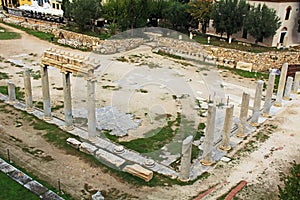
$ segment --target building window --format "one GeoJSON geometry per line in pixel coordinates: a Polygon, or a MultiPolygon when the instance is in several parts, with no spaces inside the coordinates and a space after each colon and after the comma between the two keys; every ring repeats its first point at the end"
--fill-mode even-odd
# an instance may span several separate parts
{"type": "Polygon", "coordinates": [[[59,9],[59,4],[56,4],[56,9],[60,10],[59,9]]]}
{"type": "Polygon", "coordinates": [[[292,9],[290,5],[286,10],[286,13],[285,20],[288,20],[290,16],[291,9],[292,9]]]}
{"type": "Polygon", "coordinates": [[[52,8],[55,9],[55,3],[52,3],[52,8]]]}

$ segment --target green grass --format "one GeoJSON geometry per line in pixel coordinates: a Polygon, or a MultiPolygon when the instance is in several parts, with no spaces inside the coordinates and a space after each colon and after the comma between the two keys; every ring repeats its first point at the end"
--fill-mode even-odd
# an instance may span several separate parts
{"type": "Polygon", "coordinates": [[[24,200],[22,199],[38,200],[39,198],[39,197],[25,188],[24,187],[13,180],[5,174],[0,171],[0,186],[1,190],[0,195],[0,199],[7,200],[24,200]]]}
{"type": "Polygon", "coordinates": [[[0,30],[4,30],[6,32],[0,32],[0,40],[7,40],[16,39],[20,39],[21,37],[22,36],[18,33],[12,32],[7,31],[5,28],[1,27],[0,26],[0,30]]]}
{"type": "Polygon", "coordinates": [[[9,75],[6,73],[0,72],[0,80],[9,79],[9,75]]]}
{"type": "Polygon", "coordinates": [[[161,50],[157,51],[159,52],[152,52],[158,54],[159,55],[168,57],[181,60],[185,60],[186,59],[180,56],[168,53],[161,50]]]}
{"type": "MultiPolygon", "coordinates": [[[[23,100],[24,98],[24,92],[22,91],[21,90],[19,87],[16,87],[16,98],[19,100],[23,100]]],[[[8,90],[7,86],[0,86],[0,93],[5,94],[3,95],[8,95],[8,90]]]]}

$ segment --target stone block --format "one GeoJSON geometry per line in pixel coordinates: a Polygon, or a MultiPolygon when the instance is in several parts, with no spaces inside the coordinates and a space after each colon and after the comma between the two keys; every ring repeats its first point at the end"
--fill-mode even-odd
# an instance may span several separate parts
{"type": "Polygon", "coordinates": [[[236,68],[239,69],[251,72],[253,67],[253,65],[254,64],[240,61],[238,62],[237,63],[236,68]]]}
{"type": "Polygon", "coordinates": [[[29,182],[30,181],[32,181],[32,178],[28,176],[22,172],[18,170],[16,170],[12,172],[9,175],[9,176],[20,184],[23,185],[29,182]]]}
{"type": "Polygon", "coordinates": [[[55,193],[53,191],[49,190],[48,192],[44,193],[44,194],[39,196],[40,199],[45,200],[64,200],[63,198],[59,196],[55,193]]]}
{"type": "Polygon", "coordinates": [[[81,144],[79,148],[79,150],[86,153],[91,154],[93,155],[94,153],[98,148],[91,144],[85,142],[81,143],[81,144]]]}
{"type": "Polygon", "coordinates": [[[101,149],[98,149],[95,154],[97,159],[98,159],[105,162],[113,165],[117,167],[119,167],[126,162],[125,161],[125,160],[120,157],[108,152],[101,149]]]}
{"type": "Polygon", "coordinates": [[[29,182],[23,186],[28,189],[34,193],[38,195],[40,195],[46,192],[47,190],[48,192],[48,189],[36,181],[31,181],[29,182]]]}
{"type": "Polygon", "coordinates": [[[81,144],[82,143],[74,138],[68,138],[67,141],[68,144],[77,149],[79,149],[79,147],[81,144]]]}
{"type": "Polygon", "coordinates": [[[100,191],[98,191],[93,195],[92,196],[92,200],[104,200],[104,198],[100,191]]]}
{"type": "Polygon", "coordinates": [[[153,177],[153,172],[149,170],[144,168],[141,166],[137,164],[132,164],[134,165],[128,165],[125,167],[124,167],[123,171],[127,172],[144,180],[147,182],[149,182],[153,177]]]}
{"type": "Polygon", "coordinates": [[[0,164],[0,170],[4,173],[8,173],[16,170],[16,168],[4,162],[0,164]]]}

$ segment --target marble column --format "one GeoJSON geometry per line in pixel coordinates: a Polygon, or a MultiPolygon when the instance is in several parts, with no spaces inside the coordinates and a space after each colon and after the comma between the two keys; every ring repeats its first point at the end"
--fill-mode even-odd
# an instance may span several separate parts
{"type": "Polygon", "coordinates": [[[46,121],[52,120],[51,112],[50,95],[49,85],[48,72],[48,66],[44,65],[42,66],[41,67],[41,73],[42,87],[43,101],[44,119],[46,121]]]}
{"type": "Polygon", "coordinates": [[[15,84],[9,81],[7,82],[8,88],[8,98],[9,96],[8,103],[10,104],[14,104],[16,101],[16,93],[15,84]]]}
{"type": "Polygon", "coordinates": [[[253,111],[251,119],[249,123],[252,126],[258,126],[259,124],[258,122],[260,114],[261,102],[262,93],[264,81],[260,80],[258,82],[257,80],[257,85],[255,95],[253,107],[253,111]]]}
{"type": "Polygon", "coordinates": [[[297,94],[299,88],[300,80],[300,72],[296,72],[295,75],[293,87],[293,91],[292,92],[293,94],[297,94]]]}
{"type": "Polygon", "coordinates": [[[285,88],[286,78],[288,67],[288,63],[284,63],[281,69],[280,78],[277,91],[276,102],[275,100],[274,106],[281,107],[282,105],[282,101],[284,89],[285,88]]]}
{"type": "Polygon", "coordinates": [[[25,97],[26,111],[29,112],[33,112],[33,107],[32,96],[31,79],[30,72],[29,68],[25,68],[24,72],[23,73],[24,83],[25,97]]]}
{"type": "Polygon", "coordinates": [[[239,137],[245,137],[245,132],[247,120],[248,114],[249,105],[250,95],[248,93],[244,92],[243,93],[241,107],[238,128],[236,136],[239,137]]]}
{"type": "Polygon", "coordinates": [[[233,114],[234,106],[232,105],[227,105],[229,106],[225,106],[226,111],[225,116],[223,129],[222,134],[222,140],[221,144],[219,148],[222,150],[227,151],[231,149],[230,142],[230,137],[233,121],[233,114]]]}
{"type": "Polygon", "coordinates": [[[293,77],[290,77],[290,75],[287,79],[286,85],[283,98],[285,100],[289,100],[287,101],[291,100],[290,97],[291,92],[293,83],[293,77]]]}
{"type": "Polygon", "coordinates": [[[214,142],[214,137],[216,112],[216,106],[213,104],[209,104],[208,107],[207,123],[204,141],[203,144],[203,154],[202,158],[200,162],[203,165],[212,165],[213,163],[212,154],[214,142]]]}
{"type": "Polygon", "coordinates": [[[272,104],[272,98],[274,87],[275,80],[276,74],[272,72],[270,72],[268,82],[266,93],[265,100],[263,108],[263,111],[262,116],[267,117],[271,116],[270,115],[270,111],[272,104]]]}
{"type": "Polygon", "coordinates": [[[96,116],[95,95],[95,81],[97,81],[93,78],[88,78],[87,81],[87,100],[88,118],[88,135],[91,139],[92,138],[96,137],[96,116]]]}
{"type": "Polygon", "coordinates": [[[186,137],[182,143],[182,149],[181,160],[180,173],[180,177],[179,177],[181,181],[188,181],[189,179],[190,170],[191,164],[192,144],[193,140],[193,136],[188,136],[187,139],[186,137]]]}
{"type": "Polygon", "coordinates": [[[64,101],[64,110],[65,122],[65,126],[64,128],[68,131],[73,130],[72,114],[71,91],[70,74],[72,73],[68,72],[64,72],[62,73],[63,79],[63,83],[64,101]]]}

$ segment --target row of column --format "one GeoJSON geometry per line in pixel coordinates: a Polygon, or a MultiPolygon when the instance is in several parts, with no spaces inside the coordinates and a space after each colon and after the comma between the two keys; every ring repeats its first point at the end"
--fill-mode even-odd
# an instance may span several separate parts
{"type": "MultiPolygon", "coordinates": [[[[272,97],[274,88],[275,80],[275,74],[272,70],[269,75],[267,88],[266,89],[265,101],[264,103],[262,112],[260,111],[261,107],[262,92],[263,90],[264,83],[261,79],[257,83],[253,106],[253,111],[252,116],[249,122],[250,126],[259,126],[259,119],[260,115],[266,117],[270,117],[270,111],[272,104],[272,97]]],[[[288,64],[286,62],[282,67],[280,77],[276,98],[274,106],[282,106],[282,100],[290,100],[290,94],[292,93],[296,94],[298,92],[300,80],[300,72],[296,72],[294,81],[292,77],[286,78],[288,68],[288,64]]],[[[213,164],[212,154],[214,146],[213,142],[214,138],[216,113],[216,106],[213,104],[209,104],[208,107],[207,124],[204,141],[203,142],[203,151],[202,158],[199,162],[203,165],[209,165],[213,164]]],[[[191,161],[190,157],[193,139],[190,135],[183,141],[182,146],[182,154],[180,172],[180,179],[184,181],[188,181],[190,169],[191,161]]],[[[233,113],[234,105],[227,105],[225,108],[225,116],[223,129],[222,134],[222,139],[221,143],[219,147],[222,150],[227,151],[231,149],[230,142],[230,136],[233,123],[233,113]]],[[[248,93],[244,92],[242,96],[242,100],[240,113],[238,127],[236,134],[237,137],[246,137],[245,130],[246,130],[248,113],[250,96],[248,93]]]]}
{"type": "MultiPolygon", "coordinates": [[[[87,98],[88,120],[88,133],[90,138],[96,137],[96,124],[95,101],[95,82],[96,80],[93,75],[93,70],[88,74],[87,79],[87,98]]],[[[71,83],[70,79],[72,74],[69,72],[62,72],[63,83],[64,101],[64,106],[65,130],[69,131],[73,129],[72,108],[71,83]]],[[[52,120],[51,108],[50,95],[49,83],[48,70],[48,66],[44,65],[41,68],[41,76],[42,88],[44,120],[48,121],[52,120]]],[[[26,67],[23,73],[24,82],[25,102],[27,112],[33,112],[33,103],[30,70],[26,67]]],[[[16,103],[16,97],[15,86],[12,82],[8,82],[8,93],[9,97],[8,102],[12,104],[16,103]]]]}

